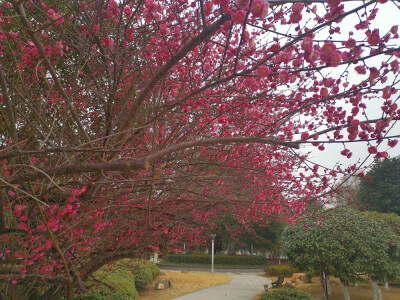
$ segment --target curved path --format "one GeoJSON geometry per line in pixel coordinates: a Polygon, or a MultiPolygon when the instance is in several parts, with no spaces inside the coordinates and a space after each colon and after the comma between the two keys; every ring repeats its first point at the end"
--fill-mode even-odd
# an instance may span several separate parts
{"type": "Polygon", "coordinates": [[[264,291],[264,284],[269,284],[270,287],[271,280],[267,278],[259,276],[255,273],[233,272],[226,272],[222,273],[232,277],[232,279],[230,282],[209,288],[204,289],[181,296],[173,299],[176,300],[245,300],[249,300],[258,294],[264,291]]]}

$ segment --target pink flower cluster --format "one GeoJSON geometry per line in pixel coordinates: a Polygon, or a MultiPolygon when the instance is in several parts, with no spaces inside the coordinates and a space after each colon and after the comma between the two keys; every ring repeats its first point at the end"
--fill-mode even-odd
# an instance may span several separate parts
{"type": "Polygon", "coordinates": [[[308,37],[305,37],[301,45],[302,50],[306,51],[305,52],[304,56],[305,60],[309,63],[314,63],[319,58],[320,54],[319,50],[318,52],[318,47],[313,47],[313,42],[312,38],[308,37]]]}
{"type": "Polygon", "coordinates": [[[326,63],[327,66],[331,66],[335,67],[339,65],[342,61],[341,52],[337,50],[335,44],[331,42],[325,42],[321,49],[320,56],[322,62],[326,63]]]}
{"type": "Polygon", "coordinates": [[[56,24],[57,26],[63,23],[64,21],[63,17],[59,14],[54,11],[54,9],[49,9],[47,12],[48,17],[53,21],[56,21],[56,24]]]}
{"type": "Polygon", "coordinates": [[[239,9],[242,10],[246,11],[250,9],[250,12],[251,12],[253,17],[258,18],[264,18],[267,16],[269,8],[269,4],[267,1],[259,0],[255,0],[252,2],[251,9],[250,6],[250,0],[236,0],[236,4],[239,9]]]}
{"type": "Polygon", "coordinates": [[[292,7],[292,12],[290,16],[290,22],[293,23],[297,23],[302,20],[302,15],[301,13],[304,8],[304,5],[301,3],[295,3],[292,7]]]}
{"type": "Polygon", "coordinates": [[[378,45],[379,44],[381,40],[379,35],[379,31],[377,30],[372,31],[374,32],[367,33],[367,41],[369,45],[374,46],[378,45]]]}

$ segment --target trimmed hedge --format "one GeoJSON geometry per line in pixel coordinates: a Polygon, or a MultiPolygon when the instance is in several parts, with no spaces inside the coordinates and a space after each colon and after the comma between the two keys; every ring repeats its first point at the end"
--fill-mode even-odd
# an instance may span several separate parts
{"type": "Polygon", "coordinates": [[[147,268],[149,268],[151,270],[152,274],[153,280],[158,276],[160,275],[160,271],[159,267],[155,264],[151,262],[147,262],[147,260],[145,263],[147,268]]]}
{"type": "MultiPolygon", "coordinates": [[[[259,256],[247,256],[225,255],[214,255],[214,265],[226,265],[233,266],[231,265],[245,266],[263,266],[267,265],[266,258],[259,256]]],[[[184,255],[174,254],[168,254],[163,257],[162,263],[179,264],[202,264],[206,265],[211,263],[211,255],[192,255],[188,254],[184,255]]]]}
{"type": "Polygon", "coordinates": [[[275,265],[286,264],[288,263],[288,259],[284,258],[278,258],[275,257],[271,258],[267,258],[266,260],[268,265],[275,265]]]}
{"type": "Polygon", "coordinates": [[[271,292],[264,293],[260,299],[261,300],[318,300],[315,297],[307,293],[294,289],[285,288],[271,292]]]}
{"type": "Polygon", "coordinates": [[[105,284],[98,283],[91,281],[88,282],[88,291],[83,295],[83,299],[90,300],[115,300],[124,299],[139,300],[139,296],[138,291],[142,290],[146,284],[153,281],[160,273],[159,269],[154,263],[138,260],[123,259],[117,262],[112,266],[104,266],[94,274],[97,279],[105,283],[105,284]]]}
{"type": "Polygon", "coordinates": [[[152,282],[154,278],[153,275],[152,271],[146,262],[142,261],[135,261],[131,263],[132,272],[134,273],[134,283],[137,290],[140,291],[143,289],[146,284],[152,282]]]}
{"type": "Polygon", "coordinates": [[[293,268],[289,265],[278,265],[276,266],[270,266],[264,270],[268,275],[275,276],[285,275],[285,277],[290,277],[294,274],[292,273],[298,273],[298,269],[294,268],[293,268]]]}
{"type": "Polygon", "coordinates": [[[135,279],[132,272],[123,269],[121,270],[114,269],[113,267],[104,267],[95,273],[96,277],[107,285],[102,284],[93,282],[89,282],[90,287],[88,291],[82,297],[87,300],[114,300],[125,299],[140,300],[139,296],[135,286],[135,279]]]}

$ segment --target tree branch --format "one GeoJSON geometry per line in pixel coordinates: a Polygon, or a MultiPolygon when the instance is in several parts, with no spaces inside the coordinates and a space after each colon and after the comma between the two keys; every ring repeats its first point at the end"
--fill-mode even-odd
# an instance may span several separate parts
{"type": "Polygon", "coordinates": [[[0,85],[6,107],[9,120],[9,128],[11,136],[13,139],[14,143],[18,143],[18,139],[15,120],[13,106],[10,98],[8,92],[6,79],[5,79],[2,67],[0,63],[0,85]]]}
{"type": "Polygon", "coordinates": [[[174,152],[188,148],[200,146],[207,146],[219,144],[244,143],[253,143],[268,144],[278,146],[284,146],[298,149],[300,144],[299,142],[291,142],[281,141],[274,139],[270,138],[252,137],[221,137],[219,138],[209,138],[195,141],[185,142],[178,144],[173,145],[161,150],[146,157],[146,160],[150,163],[154,162],[158,158],[165,156],[174,152]]]}
{"type": "MultiPolygon", "coordinates": [[[[223,15],[219,20],[207,27],[198,35],[183,46],[181,50],[177,52],[175,56],[174,56],[161,68],[144,88],[140,95],[136,98],[131,108],[124,119],[120,124],[122,124],[120,130],[124,130],[132,126],[132,125],[135,120],[134,115],[137,110],[150,94],[156,84],[166,76],[171,68],[177,64],[180,60],[196,47],[209,38],[227,21],[232,18],[228,15],[223,15]]],[[[126,135],[125,133],[124,139],[126,135]]]]}
{"type": "Polygon", "coordinates": [[[149,164],[162,157],[175,152],[188,148],[202,146],[220,145],[236,143],[253,143],[268,144],[278,146],[282,146],[299,149],[300,142],[292,142],[280,141],[272,138],[250,137],[221,137],[219,138],[210,138],[176,144],[158,151],[143,158],[123,161],[117,161],[82,164],[83,165],[69,165],[28,173],[22,174],[16,177],[7,180],[10,184],[14,184],[31,181],[50,176],[55,176],[73,174],[80,174],[89,172],[110,171],[148,170],[150,166],[149,164]]]}
{"type": "Polygon", "coordinates": [[[137,159],[137,160],[110,162],[95,163],[91,163],[79,165],[70,165],[48,169],[30,173],[26,173],[10,179],[9,183],[14,184],[31,181],[49,176],[53,176],[73,174],[80,174],[89,172],[110,171],[119,171],[142,170],[147,170],[149,167],[147,160],[137,159]]]}

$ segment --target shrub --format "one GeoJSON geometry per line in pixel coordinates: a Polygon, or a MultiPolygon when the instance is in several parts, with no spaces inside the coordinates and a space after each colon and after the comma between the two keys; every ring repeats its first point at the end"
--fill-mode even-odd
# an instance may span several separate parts
{"type": "Polygon", "coordinates": [[[151,262],[145,262],[146,266],[146,267],[150,269],[152,273],[152,275],[153,281],[158,275],[159,277],[160,271],[159,267],[155,264],[151,262]]]}
{"type": "Polygon", "coordinates": [[[270,265],[275,265],[286,264],[288,263],[288,259],[284,258],[274,257],[269,257],[271,258],[266,258],[267,264],[270,265]]]}
{"type": "MultiPolygon", "coordinates": [[[[250,266],[263,266],[267,265],[265,258],[260,256],[247,256],[225,255],[214,255],[214,263],[217,265],[236,265],[241,266],[245,265],[250,266]]],[[[187,264],[211,264],[211,255],[178,255],[170,254],[165,256],[164,255],[162,262],[164,263],[187,264]]]]}
{"type": "Polygon", "coordinates": [[[126,270],[113,270],[107,267],[102,269],[95,273],[96,277],[100,280],[106,284],[102,284],[91,282],[89,282],[89,289],[83,296],[84,299],[89,300],[113,300],[126,299],[139,300],[139,296],[135,286],[135,279],[132,273],[126,270]],[[107,284],[108,286],[104,285],[107,284]]]}
{"type": "Polygon", "coordinates": [[[261,300],[313,300],[318,300],[315,297],[305,292],[294,289],[289,289],[283,288],[285,289],[282,289],[271,292],[264,293],[260,299],[261,300]]]}
{"type": "Polygon", "coordinates": [[[308,280],[306,281],[311,283],[312,282],[312,278],[313,274],[312,272],[306,272],[305,274],[307,279],[308,280]]]}
{"type": "Polygon", "coordinates": [[[269,275],[274,276],[286,275],[284,276],[286,277],[291,277],[293,273],[297,273],[298,271],[299,270],[291,267],[292,266],[286,265],[279,265],[277,266],[270,266],[266,269],[263,270],[269,275]]]}
{"type": "Polygon", "coordinates": [[[91,300],[97,299],[101,300],[112,299],[110,300],[125,299],[139,300],[138,291],[142,290],[147,283],[152,282],[155,277],[159,275],[160,271],[156,265],[150,262],[136,260],[124,259],[117,262],[112,266],[104,266],[94,274],[96,278],[105,283],[106,284],[101,284],[90,281],[88,285],[89,290],[83,295],[84,299],[91,300]]]}
{"type": "Polygon", "coordinates": [[[147,283],[149,283],[153,281],[153,278],[152,273],[150,269],[145,267],[140,267],[136,273],[135,271],[134,277],[136,289],[139,291],[141,291],[147,283]]]}
{"type": "Polygon", "coordinates": [[[135,260],[125,259],[120,261],[116,267],[123,268],[128,270],[133,273],[136,288],[139,292],[143,289],[146,284],[152,282],[160,273],[160,269],[153,263],[142,260],[135,260]]]}

